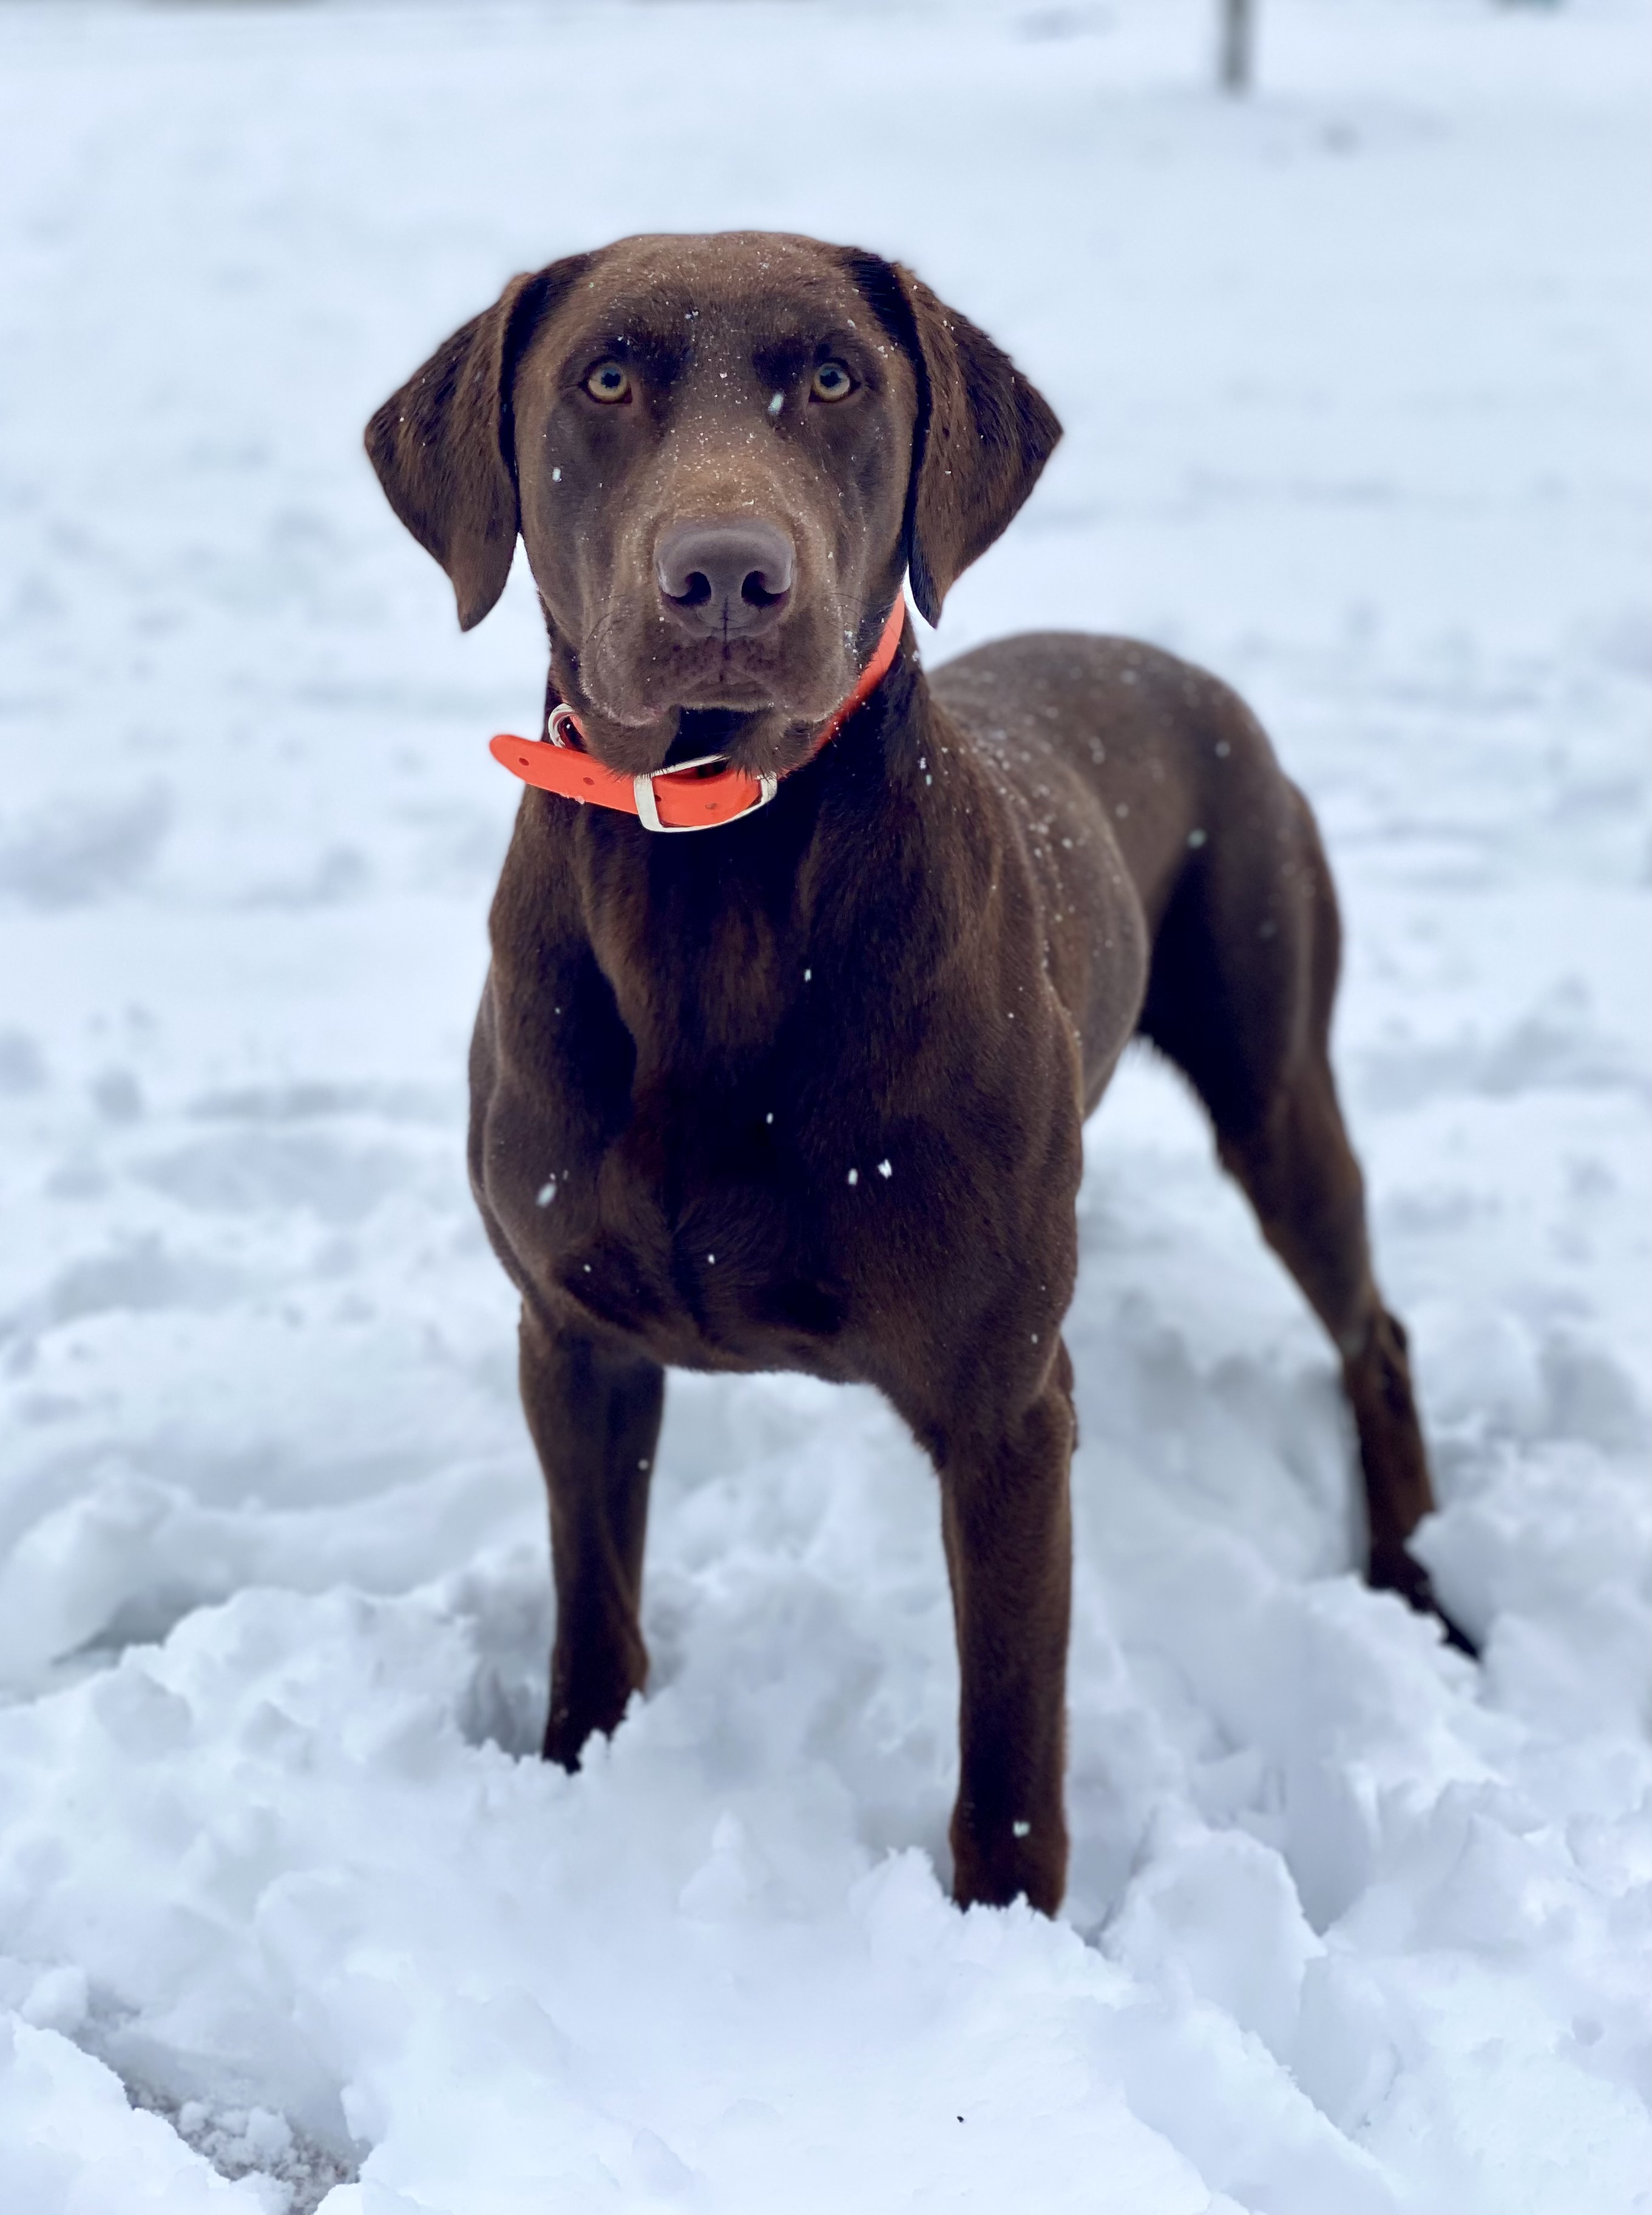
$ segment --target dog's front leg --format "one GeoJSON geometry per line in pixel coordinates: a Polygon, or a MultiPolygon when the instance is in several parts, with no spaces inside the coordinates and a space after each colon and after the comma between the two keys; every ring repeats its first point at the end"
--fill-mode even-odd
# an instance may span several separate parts
{"type": "Polygon", "coordinates": [[[1017,1416],[961,1434],[949,1431],[941,1469],[943,1536],[954,1599],[961,1678],[961,1785],[951,1823],[955,1896],[960,1905],[1008,1903],[1021,1894],[1046,1913],[1054,1913],[1065,1889],[1068,1849],[1063,1801],[1066,1675],[1071,1604],[1070,1464],[1075,1434],[1069,1356],[1061,1345],[1041,1391],[1017,1416]]]}
{"type": "Polygon", "coordinates": [[[521,1400],[548,1487],[556,1613],[550,1710],[544,1749],[546,1758],[573,1770],[586,1738],[617,1727],[631,1695],[645,1684],[648,1660],[638,1619],[648,1490],[662,1414],[664,1371],[658,1365],[559,1328],[525,1303],[519,1339],[521,1400]]]}

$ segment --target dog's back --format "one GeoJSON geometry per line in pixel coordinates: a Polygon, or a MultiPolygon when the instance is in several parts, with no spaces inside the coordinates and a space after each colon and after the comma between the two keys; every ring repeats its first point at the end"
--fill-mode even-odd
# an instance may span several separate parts
{"type": "MultiPolygon", "coordinates": [[[[1053,949],[1093,902],[1085,882],[1107,874],[1116,854],[1132,882],[1153,946],[1139,1028],[1188,1071],[1224,1132],[1237,1133],[1260,1114],[1290,1064],[1328,1021],[1340,937],[1334,891],[1311,816],[1256,719],[1231,689],[1206,672],[1140,641],[1063,631],[1019,635],[981,647],[936,670],[930,690],[995,770],[1024,832],[1043,893],[1053,949]]],[[[1101,1086],[1092,1073],[1085,1106],[1095,1107],[1101,1086]]]]}

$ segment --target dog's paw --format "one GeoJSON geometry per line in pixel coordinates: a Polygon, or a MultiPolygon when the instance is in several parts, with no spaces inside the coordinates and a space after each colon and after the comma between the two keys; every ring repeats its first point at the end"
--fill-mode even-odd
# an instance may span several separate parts
{"type": "Polygon", "coordinates": [[[1479,1658],[1479,1647],[1445,1609],[1435,1594],[1428,1571],[1403,1547],[1373,1550],[1367,1572],[1367,1581],[1373,1589],[1396,1592],[1416,1612],[1433,1617],[1440,1627],[1447,1644],[1472,1660],[1479,1658]]]}

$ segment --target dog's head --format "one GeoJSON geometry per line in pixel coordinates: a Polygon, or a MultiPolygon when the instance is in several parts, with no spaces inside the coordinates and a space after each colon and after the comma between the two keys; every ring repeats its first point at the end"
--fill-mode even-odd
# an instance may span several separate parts
{"type": "Polygon", "coordinates": [[[1003,531],[1028,495],[1060,432],[1051,408],[994,344],[902,267],[867,254],[786,235],[636,237],[513,279],[494,305],[455,334],[372,419],[365,444],[392,507],[452,580],[463,628],[479,623],[502,592],[520,532],[552,631],[554,674],[599,758],[627,775],[714,749],[752,770],[793,768],[857,678],[906,572],[918,607],[933,623],[953,580],[1003,531]]]}

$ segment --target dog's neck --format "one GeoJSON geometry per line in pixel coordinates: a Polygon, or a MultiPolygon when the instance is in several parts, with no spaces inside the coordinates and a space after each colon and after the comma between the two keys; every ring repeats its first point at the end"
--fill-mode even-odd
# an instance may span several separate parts
{"type": "Polygon", "coordinates": [[[531,838],[534,873],[548,889],[560,881],[565,919],[586,938],[637,1048],[639,1073],[684,1069],[709,1057],[734,1078],[741,1058],[766,1051],[794,1009],[810,1000],[824,1005],[887,895],[892,872],[923,868],[932,763],[925,748],[933,712],[924,677],[908,635],[886,675],[820,755],[783,784],[776,802],[751,820],[690,838],[656,838],[633,819],[531,795],[520,834],[531,838]]]}
{"type": "Polygon", "coordinates": [[[500,764],[525,782],[584,802],[641,816],[652,831],[715,829],[771,801],[778,782],[813,759],[881,686],[893,666],[908,625],[904,579],[897,583],[882,619],[863,618],[860,628],[865,659],[859,676],[814,734],[806,754],[789,766],[757,767],[739,759],[741,735],[754,719],[752,711],[709,707],[682,708],[663,759],[654,768],[624,773],[601,761],[569,762],[564,749],[590,756],[582,711],[571,703],[579,670],[578,658],[565,641],[560,645],[549,604],[540,596],[551,651],[545,691],[545,746],[505,733],[494,738],[489,749],[500,764]],[[678,770],[701,770],[695,790],[706,809],[661,821],[655,783],[678,770]],[[709,767],[721,759],[723,767],[713,775],[709,767]]]}

